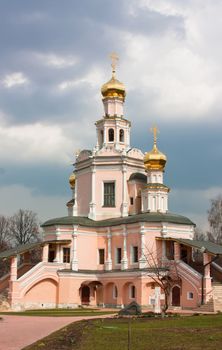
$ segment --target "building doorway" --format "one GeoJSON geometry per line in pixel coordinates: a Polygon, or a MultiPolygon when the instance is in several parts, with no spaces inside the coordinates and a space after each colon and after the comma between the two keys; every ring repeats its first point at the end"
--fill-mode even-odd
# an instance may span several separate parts
{"type": "Polygon", "coordinates": [[[180,287],[176,286],[174,286],[172,290],[172,306],[180,306],[180,287]]]}
{"type": "Polygon", "coordinates": [[[90,301],[90,288],[87,286],[83,286],[81,290],[81,303],[84,305],[89,305],[90,301]]]}

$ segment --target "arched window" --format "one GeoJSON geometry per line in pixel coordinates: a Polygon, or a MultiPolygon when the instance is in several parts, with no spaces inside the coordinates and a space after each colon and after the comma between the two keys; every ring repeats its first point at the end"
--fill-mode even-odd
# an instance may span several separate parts
{"type": "Polygon", "coordinates": [[[130,298],[135,298],[136,296],[136,289],[134,285],[130,285],[130,298]]]}
{"type": "Polygon", "coordinates": [[[116,286],[114,284],[113,289],[113,297],[115,300],[118,296],[118,291],[116,286]]]}
{"type": "Polygon", "coordinates": [[[122,129],[120,129],[119,134],[119,140],[120,142],[124,142],[124,130],[122,129]]]}
{"type": "Polygon", "coordinates": [[[108,130],[109,142],[113,142],[114,140],[114,129],[111,128],[108,130]]]}

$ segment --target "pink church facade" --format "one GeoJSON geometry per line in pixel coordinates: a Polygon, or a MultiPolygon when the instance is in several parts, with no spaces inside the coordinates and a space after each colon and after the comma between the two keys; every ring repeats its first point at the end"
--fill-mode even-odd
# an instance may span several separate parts
{"type": "Polygon", "coordinates": [[[42,248],[42,260],[34,266],[30,264],[29,255],[36,244],[20,247],[13,252],[2,252],[0,258],[11,260],[11,270],[9,275],[0,278],[0,292],[8,291],[8,300],[13,310],[34,308],[75,307],[82,305],[106,307],[122,307],[134,300],[145,308],[159,312],[164,300],[164,292],[157,281],[166,276],[170,276],[169,308],[175,308],[220,310],[220,283],[222,279],[222,269],[214,260],[222,254],[221,246],[200,242],[193,239],[195,224],[186,217],[172,213],[168,209],[168,197],[169,189],[164,183],[164,173],[167,157],[157,149],[156,128],[153,128],[154,136],[153,150],[145,154],[139,149],[131,147],[130,140],[131,123],[124,116],[125,86],[115,78],[115,68],[113,64],[112,78],[102,88],[104,116],[96,122],[96,143],[92,150],[82,150],[76,157],[73,174],[69,178],[73,198],[67,203],[68,216],[46,221],[42,226],[44,233],[44,241],[40,244],[42,248]],[[18,265],[18,256],[22,256],[22,264],[18,265]],[[200,256],[198,262],[196,256],[200,256]]]}

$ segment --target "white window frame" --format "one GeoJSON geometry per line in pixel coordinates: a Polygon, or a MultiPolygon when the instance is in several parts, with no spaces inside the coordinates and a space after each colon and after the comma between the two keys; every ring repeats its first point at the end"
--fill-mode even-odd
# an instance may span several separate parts
{"type": "Polygon", "coordinates": [[[61,255],[60,260],[61,258],[61,263],[66,264],[70,264],[71,262],[71,255],[72,251],[71,253],[71,247],[69,246],[62,245],[61,248],[61,255]],[[70,262],[63,262],[64,258],[64,253],[63,248],[69,248],[70,252],[69,254],[70,258],[70,262]]]}
{"type": "Polygon", "coordinates": [[[194,293],[192,291],[188,291],[187,294],[187,300],[194,300],[194,293]],[[192,294],[192,297],[190,297],[190,294],[192,294]]]}
{"type": "Polygon", "coordinates": [[[103,208],[116,208],[116,180],[103,180],[102,183],[102,189],[101,193],[102,191],[101,206],[103,208]],[[114,202],[114,206],[110,207],[108,207],[104,206],[104,184],[106,183],[114,183],[114,191],[115,189],[114,195],[115,197],[114,200],[115,198],[114,202]]]}

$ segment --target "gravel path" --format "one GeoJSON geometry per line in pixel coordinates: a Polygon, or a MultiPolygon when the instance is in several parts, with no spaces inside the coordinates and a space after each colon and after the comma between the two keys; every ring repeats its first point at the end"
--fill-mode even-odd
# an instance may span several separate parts
{"type": "Polygon", "coordinates": [[[110,315],[99,316],[95,316],[68,317],[52,317],[20,316],[2,315],[3,320],[0,320],[0,350],[20,350],[27,346],[48,335],[57,330],[58,330],[71,323],[85,319],[99,318],[106,317],[110,317],[110,315]]]}

